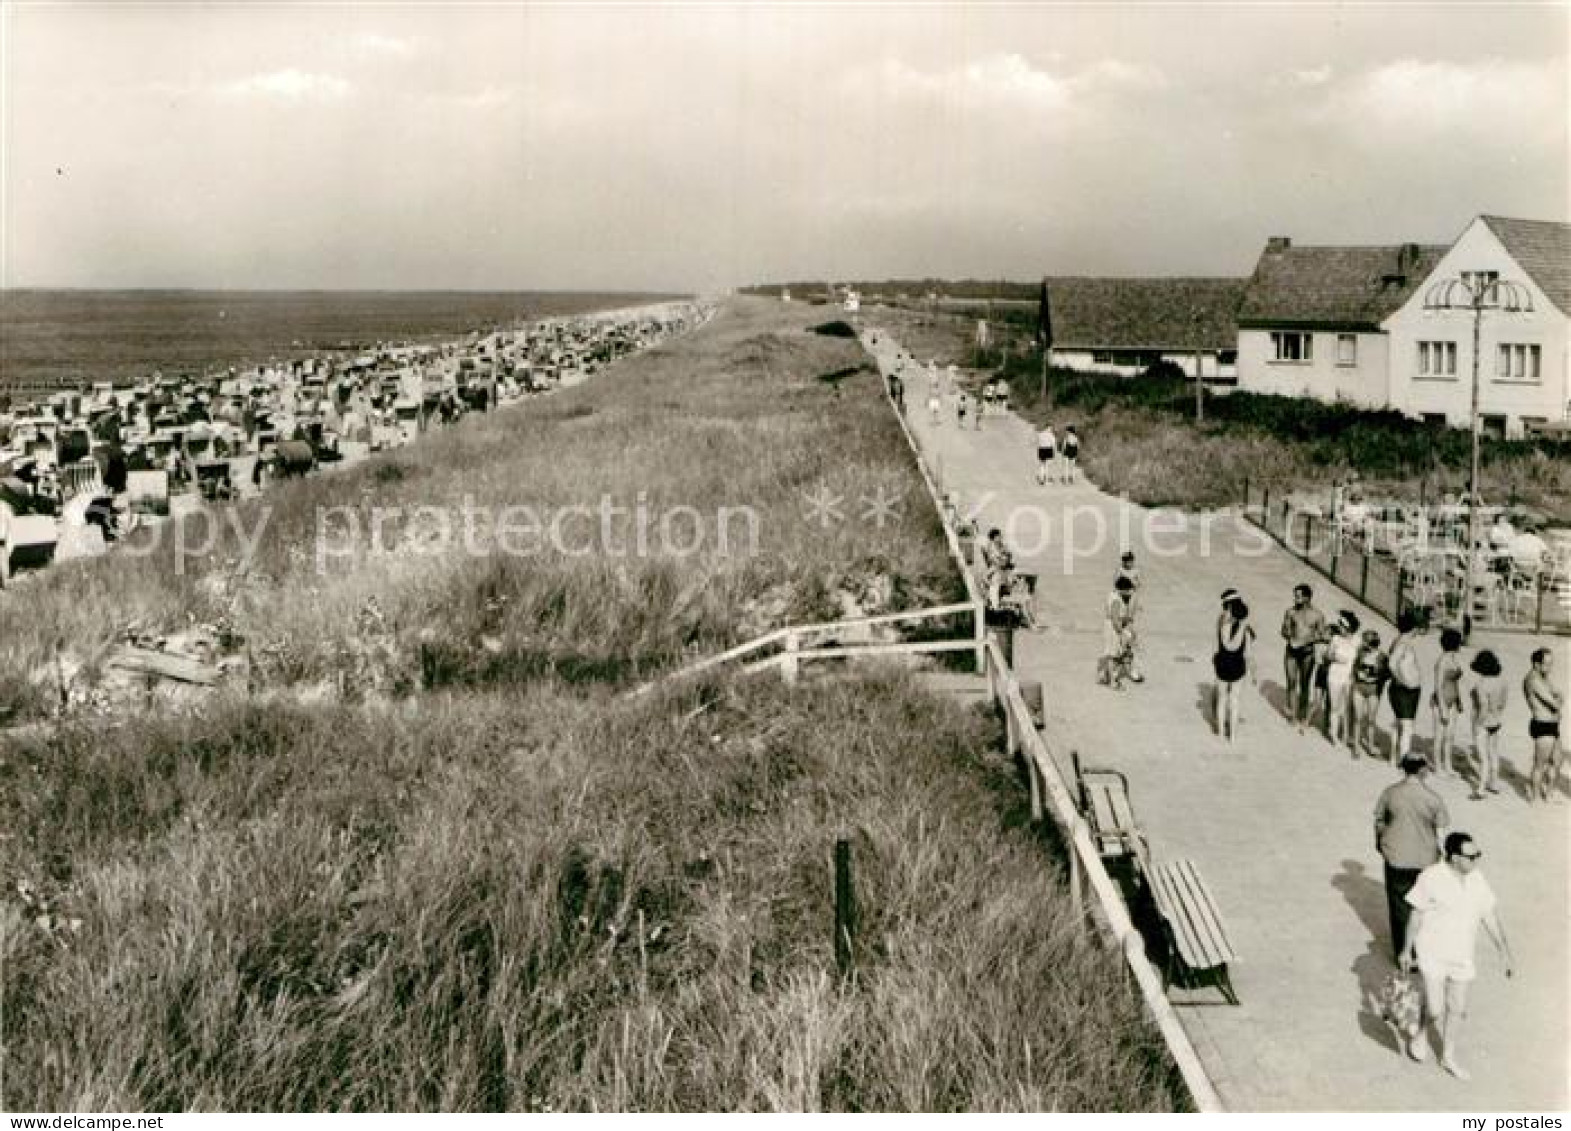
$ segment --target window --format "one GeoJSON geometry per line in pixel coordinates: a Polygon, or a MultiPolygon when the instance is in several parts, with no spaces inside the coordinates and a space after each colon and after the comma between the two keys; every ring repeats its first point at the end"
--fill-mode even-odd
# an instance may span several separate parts
{"type": "Polygon", "coordinates": [[[1336,362],[1338,366],[1355,366],[1357,362],[1357,337],[1353,334],[1338,334],[1337,339],[1337,355],[1336,362]]]}
{"type": "Polygon", "coordinates": [[[1273,347],[1273,361],[1281,363],[1306,363],[1312,361],[1312,335],[1306,333],[1286,332],[1272,332],[1271,336],[1273,347]]]}
{"type": "Polygon", "coordinates": [[[1447,418],[1444,413],[1424,413],[1422,416],[1423,423],[1427,426],[1433,428],[1444,428],[1447,424],[1447,418]]]}
{"type": "Polygon", "coordinates": [[[1507,417],[1502,414],[1485,414],[1480,417],[1480,430],[1481,434],[1497,439],[1505,439],[1507,432],[1507,417]]]}
{"type": "Polygon", "coordinates": [[[1496,381],[1505,382],[1537,384],[1540,380],[1541,347],[1537,344],[1524,344],[1502,343],[1497,347],[1496,381]]]}
{"type": "Polygon", "coordinates": [[[1455,378],[1457,369],[1457,344],[1453,342],[1418,341],[1417,369],[1418,377],[1440,380],[1455,378]]]}

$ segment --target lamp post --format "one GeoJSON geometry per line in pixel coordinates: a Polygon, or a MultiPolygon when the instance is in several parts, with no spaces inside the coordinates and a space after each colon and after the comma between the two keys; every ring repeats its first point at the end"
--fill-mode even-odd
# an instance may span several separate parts
{"type": "Polygon", "coordinates": [[[1473,271],[1435,282],[1425,291],[1424,308],[1430,311],[1472,311],[1472,341],[1470,411],[1470,462],[1468,496],[1468,544],[1466,548],[1462,616],[1463,637],[1470,637],[1474,594],[1476,548],[1479,542],[1478,527],[1480,444],[1480,360],[1481,320],[1485,309],[1508,313],[1528,313],[1534,309],[1529,292],[1520,284],[1502,280],[1495,271],[1473,271]]]}

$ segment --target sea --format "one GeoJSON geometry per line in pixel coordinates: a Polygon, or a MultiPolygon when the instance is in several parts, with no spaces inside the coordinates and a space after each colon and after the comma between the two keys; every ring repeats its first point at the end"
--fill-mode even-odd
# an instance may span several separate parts
{"type": "Polygon", "coordinates": [[[598,292],[301,291],[120,290],[7,289],[0,292],[0,394],[20,402],[51,389],[101,382],[130,385],[157,372],[166,377],[199,374],[271,361],[361,351],[377,343],[449,339],[553,316],[567,316],[686,297],[666,294],[598,292]]]}

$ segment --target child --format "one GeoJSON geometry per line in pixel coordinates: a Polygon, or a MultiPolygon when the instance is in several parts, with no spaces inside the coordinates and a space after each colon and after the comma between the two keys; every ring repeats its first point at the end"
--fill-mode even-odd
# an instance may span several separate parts
{"type": "Polygon", "coordinates": [[[1376,755],[1374,726],[1382,690],[1388,676],[1387,658],[1381,649],[1379,635],[1374,629],[1364,631],[1361,646],[1353,665],[1352,732],[1350,743],[1355,759],[1364,753],[1372,757],[1376,755]]]}

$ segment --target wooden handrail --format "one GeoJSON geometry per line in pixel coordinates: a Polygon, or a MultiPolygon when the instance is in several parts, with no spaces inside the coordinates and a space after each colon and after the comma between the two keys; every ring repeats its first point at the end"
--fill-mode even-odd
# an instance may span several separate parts
{"type": "Polygon", "coordinates": [[[1037,730],[1018,683],[995,639],[987,642],[990,692],[1002,703],[1013,734],[1022,736],[1033,772],[1071,849],[1071,869],[1083,869],[1108,932],[1119,948],[1200,1112],[1221,1112],[1225,1108],[1166,994],[1161,978],[1145,955],[1143,938],[1135,928],[1122,897],[1103,865],[1099,850],[1043,737],[1037,730]]]}
{"type": "MultiPolygon", "coordinates": [[[[627,694],[637,696],[662,683],[692,676],[730,661],[736,660],[774,644],[785,642],[788,637],[820,634],[892,623],[932,619],[975,611],[969,602],[835,621],[782,627],[720,653],[702,659],[656,680],[633,689],[627,694]]],[[[930,648],[925,646],[944,642],[927,642],[897,643],[886,646],[891,650],[932,651],[969,649],[974,646],[970,639],[958,642],[951,641],[952,648],[930,648]]],[[[784,654],[749,666],[747,670],[758,670],[785,658],[784,654]]],[[[795,654],[804,657],[818,654],[823,649],[807,649],[795,654]]],[[[867,646],[856,650],[864,654],[877,654],[867,646]]]]}

